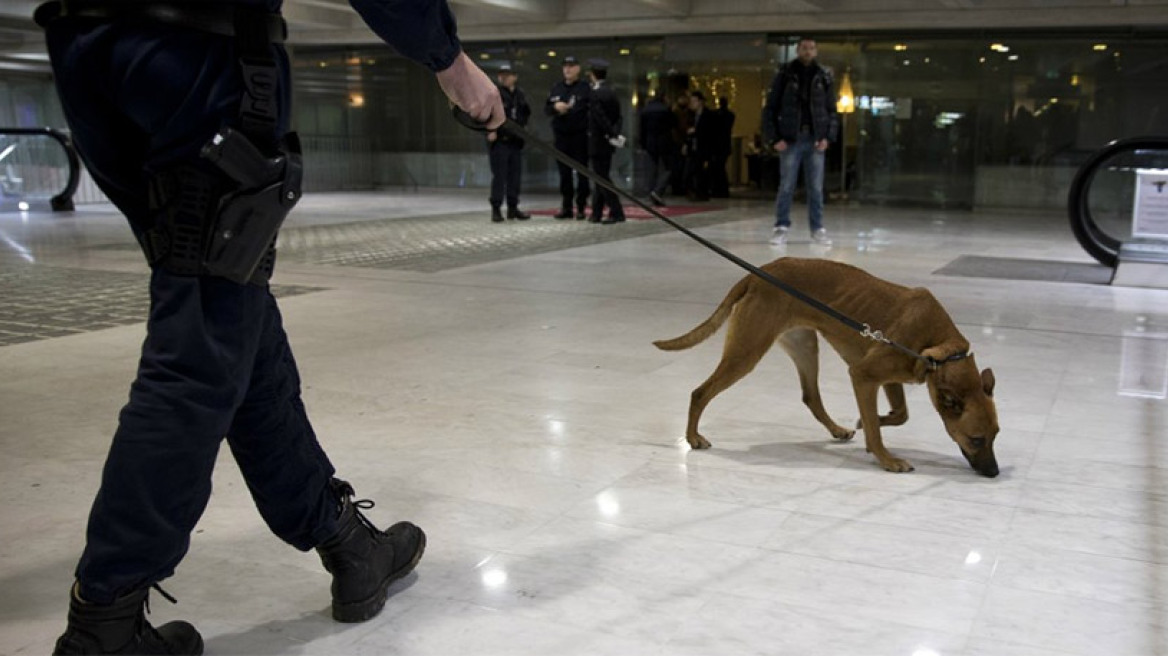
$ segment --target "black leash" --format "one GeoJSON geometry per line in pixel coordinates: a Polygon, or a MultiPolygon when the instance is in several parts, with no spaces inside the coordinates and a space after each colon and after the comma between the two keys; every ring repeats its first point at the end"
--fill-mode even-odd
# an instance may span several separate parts
{"type": "MultiPolygon", "coordinates": [[[[595,184],[629,201],[719,255],[797,299],[824,313],[856,331],[863,337],[886,344],[914,358],[925,362],[929,370],[938,369],[943,363],[963,359],[969,356],[969,352],[957,353],[941,361],[923,355],[886,337],[881,330],[873,330],[868,324],[857,321],[794,288],[754,265],[695,233],[661,213],[629,192],[610,183],[584,165],[529,132],[513,120],[507,119],[499,129],[504,129],[523,139],[590,180],[595,184]]],[[[456,120],[464,126],[476,131],[486,132],[487,128],[458,107],[453,105],[452,110],[456,120]]]]}

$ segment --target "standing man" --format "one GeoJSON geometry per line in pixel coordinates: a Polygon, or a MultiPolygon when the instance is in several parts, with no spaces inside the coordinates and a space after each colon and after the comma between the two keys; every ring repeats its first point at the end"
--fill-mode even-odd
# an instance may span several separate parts
{"type": "MultiPolygon", "coordinates": [[[[589,112],[589,152],[592,170],[604,180],[611,183],[610,173],[613,156],[617,147],[623,146],[625,138],[620,134],[622,121],[620,103],[607,82],[608,61],[601,59],[591,59],[589,63],[589,77],[592,93],[589,112]]],[[[611,224],[625,221],[623,208],[616,194],[597,185],[593,192],[590,222],[611,224]],[[602,219],[603,209],[607,205],[609,209],[608,217],[602,219]]]]}
{"type": "MultiPolygon", "coordinates": [[[[576,161],[586,165],[588,161],[588,142],[589,108],[591,93],[589,83],[581,78],[581,68],[576,56],[566,56],[562,63],[563,80],[553,85],[545,105],[545,114],[551,116],[555,147],[576,161]]],[[[562,200],[561,212],[555,215],[555,219],[572,219],[573,198],[575,202],[575,219],[580,220],[586,219],[585,208],[588,199],[590,186],[587,177],[574,173],[572,169],[563,163],[557,162],[562,200]],[[572,176],[576,175],[575,184],[572,176]]]]}
{"type": "Polygon", "coordinates": [[[710,197],[710,169],[714,145],[718,137],[717,119],[712,112],[705,107],[705,96],[699,89],[689,94],[689,106],[692,116],[691,125],[688,129],[686,152],[686,181],[687,197],[692,201],[708,201],[710,197]]]}
{"type": "Polygon", "coordinates": [[[809,208],[809,219],[813,242],[827,247],[832,244],[823,225],[823,183],[825,152],[831,142],[835,141],[839,125],[836,103],[836,92],[831,71],[820,66],[816,61],[817,47],[814,39],[804,37],[797,44],[797,59],[782,67],[773,80],[763,112],[764,139],[780,157],[780,185],[776,205],[776,219],[770,244],[783,246],[787,241],[790,225],[790,211],[799,169],[802,163],[809,208]]]}
{"type": "MultiPolygon", "coordinates": [[[[149,590],[172,574],[188,550],[191,534],[210,497],[213,468],[222,442],[227,442],[264,521],[278,537],[300,550],[316,549],[332,580],[332,617],[341,622],[363,622],[382,611],[390,584],[414,569],[427,543],[421,528],[404,521],[380,531],[360,512],[373,504],[354,500],[353,487],[338,478],[306,415],[296,366],[270,286],[276,230],[300,195],[301,161],[298,140],[289,130],[291,87],[279,0],[213,3],[79,2],[42,4],[34,17],[45,30],[57,88],[76,147],[98,185],[125,215],[151,266],[149,316],[137,374],[109,450],[70,597],[67,627],[55,645],[55,654],[202,654],[204,640],[191,624],[179,621],[152,628],[143,612],[149,590]]],[[[505,120],[497,89],[462,51],[447,0],[351,0],[366,22],[401,53],[432,70],[449,99],[491,129],[505,120]]]]}
{"type": "Polygon", "coordinates": [[[711,196],[718,198],[729,198],[729,181],[726,166],[733,149],[733,128],[736,116],[729,108],[729,102],[727,96],[722,96],[718,98],[718,106],[714,113],[717,118],[716,122],[718,133],[711,156],[710,177],[711,196]]]}
{"type": "Polygon", "coordinates": [[[666,205],[662,197],[668,185],[674,163],[676,149],[673,134],[677,124],[676,117],[659,95],[651,97],[641,110],[639,139],[641,148],[645,151],[649,159],[648,175],[649,197],[653,204],[660,207],[666,205]]]}
{"type": "MultiPolygon", "coordinates": [[[[500,207],[505,197],[507,204],[507,219],[527,220],[531,216],[518,208],[522,165],[521,152],[525,141],[504,128],[497,131],[487,131],[487,137],[492,178],[490,201],[492,210],[491,219],[494,223],[505,221],[500,207]]],[[[500,67],[497,77],[499,90],[506,116],[521,126],[526,126],[530,116],[531,110],[524,93],[517,85],[517,74],[508,63],[500,67]]]]}

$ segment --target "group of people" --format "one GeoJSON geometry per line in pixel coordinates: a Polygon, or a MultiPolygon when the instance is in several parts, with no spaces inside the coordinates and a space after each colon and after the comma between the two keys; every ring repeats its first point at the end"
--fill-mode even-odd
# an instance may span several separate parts
{"type": "MultiPolygon", "coordinates": [[[[300,195],[302,166],[298,139],[290,129],[291,80],[279,0],[241,0],[229,3],[140,3],[95,0],[45,3],[34,17],[44,27],[59,97],[77,149],[97,184],[126,217],[151,269],[149,315],[137,373],[111,442],[70,592],[66,628],[55,645],[54,654],[202,654],[203,638],[191,623],[176,621],[154,628],[144,616],[150,590],[172,574],[190,547],[190,536],[210,498],[212,474],[221,445],[226,441],[265,523],[280,539],[301,551],[316,550],[331,577],[332,615],[339,622],[363,622],[381,613],[392,583],[415,569],[427,545],[423,529],[405,520],[380,530],[361,512],[373,502],[355,499],[354,488],[339,477],[315,434],[300,395],[300,377],[270,285],[276,231],[300,195]]],[[[511,71],[501,71],[499,87],[463,52],[448,0],[350,0],[371,29],[404,56],[431,70],[448,99],[489,130],[492,164],[504,171],[502,186],[491,188],[495,216],[506,200],[509,214],[519,220],[517,161],[522,142],[500,128],[508,118],[522,125],[531,113],[511,71]]],[[[768,101],[768,125],[785,169],[776,236],[786,232],[794,167],[805,160],[822,175],[822,152],[835,137],[835,119],[830,77],[813,64],[814,41],[800,42],[800,64],[781,71],[768,101]]],[[[606,84],[607,63],[590,61],[587,83],[581,79],[579,61],[563,59],[564,78],[546,99],[558,147],[607,178],[621,129],[620,105],[606,84]]],[[[589,183],[561,165],[562,219],[584,218],[589,183]]],[[[615,194],[599,189],[593,193],[590,219],[610,224],[625,218],[615,194]]],[[[695,152],[704,150],[702,96],[690,94],[695,120],[685,129],[695,152]]]]}
{"type": "MultiPolygon", "coordinates": [[[[827,247],[832,243],[823,224],[823,183],[826,149],[838,140],[839,128],[834,80],[830,70],[818,65],[816,40],[806,37],[797,43],[797,58],[781,68],[770,85],[762,118],[762,143],[778,155],[780,162],[780,182],[770,243],[777,246],[786,245],[790,231],[790,212],[800,168],[804,175],[812,243],[827,247]]],[[[736,117],[724,95],[712,109],[700,89],[681,93],[671,107],[661,95],[651,96],[640,109],[638,146],[644,154],[646,193],[653,205],[666,206],[664,198],[668,189],[694,202],[730,196],[726,164],[732,152],[732,133],[736,117]]],[[[604,60],[590,60],[587,79],[582,78],[580,62],[572,55],[562,60],[563,79],[554,85],[545,103],[545,113],[551,117],[555,147],[609,181],[614,150],[622,144],[620,104],[606,80],[608,65],[604,60]]],[[[523,140],[504,129],[487,133],[492,179],[490,200],[493,222],[531,217],[518,208],[523,140]],[[504,199],[508,205],[505,216],[501,210],[504,199]]],[[[563,163],[558,163],[562,205],[555,218],[584,220],[609,224],[624,221],[624,212],[617,194],[601,188],[592,189],[589,212],[590,181],[563,163]]],[[[499,88],[507,117],[525,127],[532,111],[509,65],[498,71],[499,88]]]]}
{"type": "MultiPolygon", "coordinates": [[[[616,149],[624,145],[620,102],[607,84],[608,62],[602,59],[588,60],[587,78],[581,76],[582,66],[575,56],[567,56],[562,61],[563,78],[552,87],[545,103],[545,114],[551,118],[555,147],[583,166],[589,166],[596,175],[611,183],[611,166],[616,149]]],[[[487,138],[492,177],[490,201],[492,222],[502,222],[507,219],[527,220],[531,215],[518,208],[521,177],[523,140],[505,127],[487,132],[487,138]],[[505,199],[508,208],[505,216],[501,208],[505,199]]],[[[590,185],[589,179],[562,162],[558,162],[562,206],[555,219],[587,219],[592,223],[612,224],[626,220],[618,195],[598,185],[590,185]]],[[[499,89],[506,117],[524,128],[531,115],[531,108],[524,93],[517,85],[517,73],[505,64],[498,72],[499,89]]]]}

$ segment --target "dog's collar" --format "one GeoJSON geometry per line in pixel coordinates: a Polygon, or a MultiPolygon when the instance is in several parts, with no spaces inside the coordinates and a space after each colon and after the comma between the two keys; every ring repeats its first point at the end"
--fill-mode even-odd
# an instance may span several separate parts
{"type": "Polygon", "coordinates": [[[929,370],[937,370],[945,363],[957,361],[967,358],[973,355],[973,351],[967,351],[963,352],[960,352],[939,360],[931,357],[926,357],[929,370]]]}

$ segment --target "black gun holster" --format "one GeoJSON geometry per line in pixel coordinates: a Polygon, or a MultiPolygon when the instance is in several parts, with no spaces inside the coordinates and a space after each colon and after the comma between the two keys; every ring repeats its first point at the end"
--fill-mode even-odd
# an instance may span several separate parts
{"type": "Polygon", "coordinates": [[[241,132],[224,127],[202,150],[201,158],[213,167],[186,164],[159,172],[152,178],[150,200],[157,223],[143,234],[141,241],[148,263],[178,275],[207,275],[225,278],[238,283],[266,284],[274,268],[276,235],[285,218],[300,198],[303,171],[299,142],[296,133],[286,133],[276,157],[266,158],[241,132]]]}

